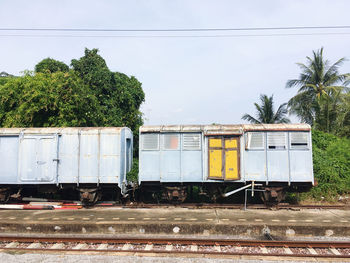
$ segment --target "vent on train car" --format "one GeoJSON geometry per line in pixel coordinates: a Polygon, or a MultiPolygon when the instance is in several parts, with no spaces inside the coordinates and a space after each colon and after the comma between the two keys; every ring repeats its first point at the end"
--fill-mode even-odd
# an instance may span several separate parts
{"type": "Polygon", "coordinates": [[[163,138],[162,149],[167,150],[178,150],[179,148],[179,134],[166,134],[162,135],[163,138]]]}
{"type": "Polygon", "coordinates": [[[200,134],[183,134],[183,150],[200,150],[201,148],[201,138],[200,134]]]}
{"type": "Polygon", "coordinates": [[[159,150],[159,134],[143,134],[142,137],[142,149],[145,150],[159,150]]]}
{"type": "Polygon", "coordinates": [[[290,135],[290,148],[293,149],[308,149],[308,132],[291,132],[290,135]]]}
{"type": "Polygon", "coordinates": [[[272,133],[267,133],[267,145],[268,149],[286,149],[286,133],[284,132],[270,132],[272,133]]]}
{"type": "Polygon", "coordinates": [[[249,149],[264,149],[264,133],[260,132],[249,132],[247,133],[246,148],[249,149]]]}

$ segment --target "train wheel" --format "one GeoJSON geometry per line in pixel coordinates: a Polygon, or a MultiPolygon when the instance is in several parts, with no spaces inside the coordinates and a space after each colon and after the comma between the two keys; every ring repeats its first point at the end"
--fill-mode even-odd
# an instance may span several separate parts
{"type": "Polygon", "coordinates": [[[261,198],[264,203],[268,206],[278,205],[285,197],[286,191],[284,187],[269,187],[264,189],[266,191],[262,192],[261,193],[261,198]]]}
{"type": "Polygon", "coordinates": [[[8,188],[0,188],[0,201],[1,203],[5,203],[9,201],[10,197],[10,189],[8,188]]]}
{"type": "Polygon", "coordinates": [[[95,204],[101,197],[101,192],[96,188],[79,188],[80,196],[80,200],[84,206],[85,204],[86,206],[95,204]]]}
{"type": "Polygon", "coordinates": [[[187,187],[185,186],[177,186],[173,187],[165,187],[163,190],[163,199],[164,199],[171,203],[183,203],[187,197],[187,187]]]}

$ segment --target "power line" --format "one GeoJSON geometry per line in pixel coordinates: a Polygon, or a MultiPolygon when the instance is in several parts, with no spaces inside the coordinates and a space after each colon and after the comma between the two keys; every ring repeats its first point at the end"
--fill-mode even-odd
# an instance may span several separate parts
{"type": "Polygon", "coordinates": [[[216,31],[255,31],[278,30],[299,30],[322,29],[350,29],[350,25],[337,25],[335,26],[303,26],[281,27],[253,27],[231,28],[186,28],[164,29],[130,29],[96,28],[0,28],[0,31],[43,31],[50,32],[48,31],[59,32],[57,31],[66,32],[202,32],[209,31],[207,32],[216,31]]]}
{"type": "Polygon", "coordinates": [[[246,34],[224,35],[44,35],[22,34],[0,34],[0,37],[18,37],[49,38],[233,38],[256,37],[273,37],[296,36],[312,36],[335,35],[350,35],[350,32],[320,32],[318,33],[287,33],[265,34],[246,34]]]}

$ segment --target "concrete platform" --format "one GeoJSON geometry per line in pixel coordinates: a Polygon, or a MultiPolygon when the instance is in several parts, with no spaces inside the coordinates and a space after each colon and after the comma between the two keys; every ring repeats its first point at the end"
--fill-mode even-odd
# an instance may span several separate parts
{"type": "Polygon", "coordinates": [[[316,236],[325,237],[350,237],[350,210],[303,210],[299,211],[281,210],[276,211],[266,210],[250,210],[244,211],[240,210],[222,209],[154,208],[137,209],[115,208],[95,208],[93,209],[69,210],[41,210],[37,211],[29,210],[0,210],[0,234],[39,234],[82,235],[86,234],[93,235],[108,235],[112,236],[129,235],[144,235],[159,236],[163,235],[186,236],[190,237],[194,235],[208,238],[212,236],[233,237],[238,236],[250,238],[260,237],[266,233],[270,233],[275,238],[316,236]]]}

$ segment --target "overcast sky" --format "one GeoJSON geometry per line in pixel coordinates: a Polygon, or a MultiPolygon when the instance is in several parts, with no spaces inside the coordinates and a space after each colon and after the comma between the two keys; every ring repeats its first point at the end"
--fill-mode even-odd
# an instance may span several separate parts
{"type": "MultiPolygon", "coordinates": [[[[287,101],[296,93],[296,89],[286,89],[285,84],[288,79],[297,78],[300,71],[295,62],[306,62],[305,57],[311,56],[312,51],[324,46],[324,54],[332,63],[343,56],[350,59],[350,29],[323,30],[246,32],[158,33],[118,33],[106,32],[98,33],[26,32],[0,31],[0,70],[17,75],[24,70],[33,70],[35,64],[48,56],[69,64],[71,59],[83,56],[84,48],[99,48],[101,56],[105,59],[110,70],[122,72],[136,77],[142,83],[146,96],[146,101],[142,107],[146,119],[145,124],[176,124],[245,123],[240,119],[244,113],[255,114],[253,103],[258,101],[260,94],[274,95],[276,106],[287,101]],[[177,35],[215,35],[219,34],[238,35],[251,35],[264,34],[264,36],[249,36],[194,38],[160,38],[110,37],[124,35],[177,35]],[[267,36],[273,34],[328,33],[349,33],[336,35],[313,35],[267,36]],[[31,35],[24,37],[7,36],[24,34],[31,35]],[[55,36],[47,37],[38,37],[43,34],[55,36]],[[98,35],[107,37],[86,37],[98,35]]],[[[106,0],[57,1],[39,0],[0,0],[0,28],[89,28],[112,29],[148,29],[271,27],[350,25],[350,0],[317,0],[313,1],[299,0],[252,1],[216,0],[130,0],[126,1],[106,0]]],[[[341,68],[343,73],[350,72],[350,60],[341,68]]]]}

